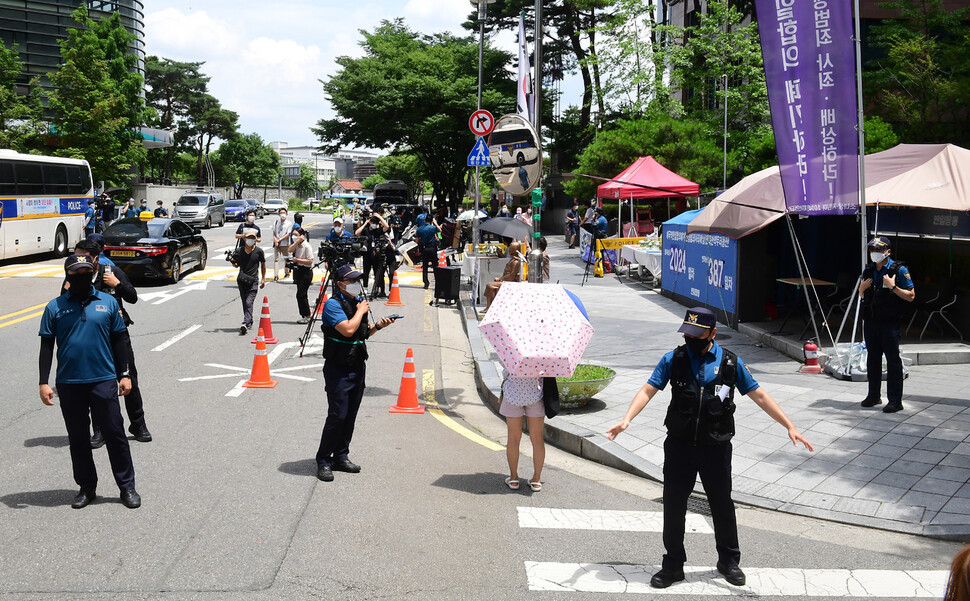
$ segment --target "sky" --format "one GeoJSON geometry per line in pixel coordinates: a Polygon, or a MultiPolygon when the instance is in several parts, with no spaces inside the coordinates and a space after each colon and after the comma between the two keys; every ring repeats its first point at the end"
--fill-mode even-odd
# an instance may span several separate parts
{"type": "MultiPolygon", "coordinates": [[[[271,2],[251,0],[145,0],[146,54],[181,61],[203,61],[202,71],[210,77],[209,90],[225,107],[238,113],[241,134],[258,133],[265,142],[286,141],[292,146],[315,145],[319,142],[309,129],[320,119],[333,116],[319,80],[328,78],[336,72],[336,56],[362,56],[359,29],[372,30],[384,19],[403,18],[408,28],[425,34],[446,31],[460,35],[469,35],[460,26],[473,9],[468,0],[279,0],[271,2]]],[[[499,35],[495,45],[515,53],[515,34],[499,35]]]]}

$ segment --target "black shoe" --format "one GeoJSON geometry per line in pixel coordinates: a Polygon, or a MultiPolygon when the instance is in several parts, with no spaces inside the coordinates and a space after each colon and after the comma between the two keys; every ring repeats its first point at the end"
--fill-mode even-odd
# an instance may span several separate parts
{"type": "Polygon", "coordinates": [[[894,413],[902,410],[903,408],[901,402],[889,402],[885,408],[883,408],[883,413],[894,413]]]}
{"type": "Polygon", "coordinates": [[[861,403],[861,407],[873,407],[881,404],[882,402],[881,398],[876,398],[866,397],[861,403]]]}
{"type": "Polygon", "coordinates": [[[120,494],[121,501],[127,508],[132,509],[139,508],[141,505],[141,498],[134,488],[130,489],[123,489],[120,494]]]}
{"type": "Polygon", "coordinates": [[[744,573],[737,565],[727,566],[719,561],[716,565],[717,571],[723,575],[728,583],[737,586],[744,586],[746,582],[746,578],[744,573]]]}
{"type": "Polygon", "coordinates": [[[683,569],[663,568],[661,570],[653,575],[651,579],[651,586],[654,588],[667,588],[675,582],[682,581],[685,579],[683,569]]]}
{"type": "Polygon", "coordinates": [[[574,249],[575,247],[575,245],[570,245],[569,244],[568,249],[574,249]]]}
{"type": "Polygon", "coordinates": [[[91,503],[96,497],[96,493],[95,489],[80,489],[79,493],[74,498],[71,505],[73,509],[80,509],[85,507],[91,503]]]}
{"type": "Polygon", "coordinates": [[[95,428],[90,440],[90,445],[92,449],[96,449],[101,447],[106,443],[100,430],[100,429],[95,428]]]}
{"type": "Polygon", "coordinates": [[[361,467],[355,464],[348,460],[345,460],[340,462],[336,462],[331,465],[331,470],[351,473],[358,473],[361,471],[361,467]]]}
{"type": "Polygon", "coordinates": [[[330,482],[334,480],[334,476],[330,465],[323,465],[318,467],[317,476],[319,480],[326,482],[330,482]]]}
{"type": "Polygon", "coordinates": [[[248,326],[245,324],[241,324],[239,331],[240,331],[240,335],[244,335],[246,334],[248,330],[248,326]]]}
{"type": "Polygon", "coordinates": [[[424,284],[424,289],[428,289],[429,288],[429,284],[424,284]]]}
{"type": "Polygon", "coordinates": [[[128,429],[137,442],[152,442],[152,436],[145,424],[132,424],[128,429]]]}

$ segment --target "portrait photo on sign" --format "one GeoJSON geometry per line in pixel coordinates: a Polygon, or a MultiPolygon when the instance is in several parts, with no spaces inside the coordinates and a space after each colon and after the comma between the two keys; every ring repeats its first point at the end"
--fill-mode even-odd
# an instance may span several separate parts
{"type": "Polygon", "coordinates": [[[504,191],[517,196],[526,194],[538,184],[542,170],[542,155],[535,130],[528,120],[518,115],[510,114],[499,119],[488,139],[489,157],[494,177],[504,191]]]}

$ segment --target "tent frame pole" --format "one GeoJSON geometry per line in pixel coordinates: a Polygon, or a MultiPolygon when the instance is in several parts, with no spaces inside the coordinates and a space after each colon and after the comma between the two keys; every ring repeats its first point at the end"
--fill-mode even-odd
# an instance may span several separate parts
{"type": "MultiPolygon", "coordinates": [[[[861,238],[861,270],[864,270],[867,264],[867,238],[868,234],[865,193],[865,141],[864,112],[862,90],[861,30],[860,19],[860,5],[859,0],[854,0],[854,31],[857,98],[857,113],[859,190],[859,207],[861,238]]],[[[854,317],[850,350],[854,347],[858,321],[861,310],[861,295],[857,295],[854,317]]],[[[849,361],[847,373],[851,378],[851,361],[849,361]]]]}

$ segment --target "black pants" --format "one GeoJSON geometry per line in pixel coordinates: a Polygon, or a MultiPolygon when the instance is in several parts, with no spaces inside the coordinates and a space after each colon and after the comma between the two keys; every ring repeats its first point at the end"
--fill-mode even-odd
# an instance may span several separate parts
{"type": "Polygon", "coordinates": [[[426,246],[421,250],[422,266],[422,272],[423,282],[426,288],[430,285],[428,274],[429,267],[432,271],[437,265],[437,250],[436,246],[426,246]]]}
{"type": "Polygon", "coordinates": [[[882,356],[885,355],[887,367],[887,399],[889,403],[901,403],[903,388],[903,376],[902,363],[899,350],[900,328],[898,323],[880,323],[867,318],[864,322],[864,337],[867,353],[867,362],[868,398],[879,400],[880,396],[882,373],[882,356]]]}
{"type": "Polygon", "coordinates": [[[373,269],[376,279],[378,271],[377,259],[372,252],[369,252],[363,256],[362,260],[363,264],[362,273],[362,285],[365,290],[368,286],[370,273],[373,269]]]}
{"type": "MultiPolygon", "coordinates": [[[[145,425],[145,421],[143,405],[143,401],[138,382],[138,374],[132,347],[131,342],[130,334],[126,328],[124,336],[128,355],[129,374],[131,382],[131,389],[128,395],[124,397],[126,410],[131,426],[140,425],[145,425]]],[[[96,432],[101,430],[95,422],[94,429],[96,432]]]]}
{"type": "Polygon", "coordinates": [[[243,313],[243,323],[248,327],[253,326],[253,306],[257,293],[259,284],[258,280],[250,284],[246,284],[237,280],[237,285],[242,303],[243,313]]]}
{"type": "Polygon", "coordinates": [[[323,430],[316,460],[318,466],[329,465],[335,462],[346,461],[349,456],[349,448],[353,435],[356,420],[365,387],[365,378],[366,364],[362,362],[358,367],[348,367],[338,364],[331,359],[324,362],[323,372],[328,403],[328,414],[323,430]]]}
{"type": "Polygon", "coordinates": [[[299,312],[301,317],[306,318],[310,317],[311,313],[308,300],[308,290],[312,283],[313,275],[313,269],[301,266],[297,266],[293,273],[293,279],[297,289],[296,294],[296,298],[299,312]]]}
{"type": "Polygon", "coordinates": [[[68,435],[75,482],[83,489],[93,489],[97,487],[98,478],[91,447],[89,433],[91,420],[102,430],[114,478],[119,489],[135,488],[134,473],[128,440],[124,430],[118,397],[118,383],[114,380],[88,384],[56,384],[61,409],[68,435]]]}
{"type": "Polygon", "coordinates": [[[699,474],[711,508],[718,560],[728,566],[739,565],[740,556],[735,509],[731,495],[731,468],[732,446],[730,442],[718,445],[696,446],[668,435],[664,443],[663,490],[664,518],[663,539],[666,552],[663,558],[662,567],[677,569],[683,566],[687,559],[684,543],[687,502],[699,474]]]}

